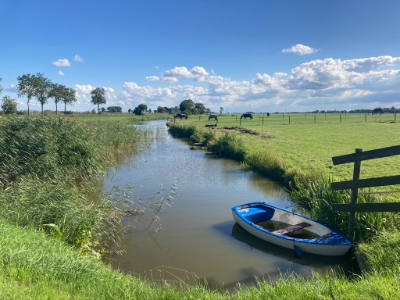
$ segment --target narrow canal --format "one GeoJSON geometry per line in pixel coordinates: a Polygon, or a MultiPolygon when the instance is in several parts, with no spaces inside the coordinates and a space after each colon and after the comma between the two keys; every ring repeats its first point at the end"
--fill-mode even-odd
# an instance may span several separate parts
{"type": "Polygon", "coordinates": [[[166,121],[153,121],[142,125],[138,125],[138,129],[151,130],[153,138],[147,148],[110,174],[106,181],[105,188],[107,192],[117,185],[121,190],[133,188],[133,193],[129,201],[134,202],[133,206],[147,207],[142,215],[126,217],[127,232],[124,237],[125,253],[112,257],[112,263],[115,268],[142,278],[161,283],[165,282],[183,284],[190,284],[207,281],[210,287],[232,290],[239,283],[249,285],[257,283],[255,277],[276,280],[280,275],[293,272],[306,276],[311,275],[312,271],[323,273],[348,268],[344,258],[325,257],[307,254],[300,258],[295,257],[293,251],[259,240],[246,232],[232,220],[231,206],[253,201],[264,201],[280,207],[292,208],[292,204],[282,187],[254,173],[241,170],[239,162],[208,155],[204,151],[192,150],[186,142],[172,137],[167,132],[166,121]],[[154,203],[170,195],[170,206],[164,205],[162,210],[154,219],[154,203]],[[171,188],[175,183],[178,188],[175,195],[171,194],[171,188]]]}

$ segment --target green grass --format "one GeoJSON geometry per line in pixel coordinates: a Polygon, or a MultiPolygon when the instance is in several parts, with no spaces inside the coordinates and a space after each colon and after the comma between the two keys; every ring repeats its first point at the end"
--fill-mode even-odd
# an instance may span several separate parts
{"type": "MultiPolygon", "coordinates": [[[[111,269],[96,259],[95,245],[108,233],[104,221],[114,211],[105,198],[96,203],[86,197],[91,184],[103,174],[106,168],[116,164],[119,157],[134,153],[138,137],[133,128],[125,125],[137,122],[131,116],[91,116],[44,118],[1,118],[0,144],[3,150],[1,164],[8,172],[3,171],[1,181],[4,188],[0,193],[0,299],[395,299],[400,292],[398,281],[400,270],[398,225],[399,215],[377,214],[367,218],[359,214],[360,233],[370,242],[360,244],[359,254],[367,263],[367,271],[360,277],[349,279],[339,275],[323,276],[317,275],[307,278],[284,276],[275,283],[260,281],[258,287],[240,288],[231,295],[204,286],[158,287],[111,269]]],[[[331,192],[327,177],[348,178],[353,169],[332,167],[330,156],[352,153],[355,148],[372,149],[393,145],[393,136],[399,133],[400,126],[387,120],[381,122],[363,121],[363,116],[354,116],[339,124],[332,116],[323,123],[304,122],[299,115],[291,117],[292,125],[285,125],[278,115],[272,115],[268,122],[256,117],[251,121],[242,121],[242,129],[235,117],[229,115],[220,117],[217,129],[206,129],[207,118],[190,116],[188,120],[175,122],[178,134],[185,132],[184,137],[207,144],[209,150],[242,161],[245,168],[259,172],[287,184],[296,180],[296,189],[291,192],[311,215],[341,229],[346,228],[346,216],[332,214],[330,204],[348,202],[348,193],[331,192]]],[[[363,163],[361,176],[397,175],[398,157],[385,159],[363,163]]],[[[363,201],[387,200],[367,197],[363,201]]]]}
{"type": "Polygon", "coordinates": [[[362,277],[350,280],[339,275],[322,276],[315,274],[310,278],[306,279],[295,275],[283,277],[275,283],[260,281],[258,287],[246,288],[239,288],[231,295],[201,286],[187,286],[183,284],[180,288],[170,286],[158,287],[114,270],[87,256],[83,256],[77,251],[60,242],[32,229],[23,229],[0,219],[0,299],[396,299],[400,289],[396,276],[382,276],[377,273],[366,274],[362,277]]]}

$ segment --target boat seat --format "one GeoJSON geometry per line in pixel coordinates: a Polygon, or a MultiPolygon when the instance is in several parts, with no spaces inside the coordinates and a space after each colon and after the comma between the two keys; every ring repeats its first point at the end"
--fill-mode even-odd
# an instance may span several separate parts
{"type": "Polygon", "coordinates": [[[306,227],[312,226],[311,225],[311,224],[304,222],[289,226],[285,228],[273,231],[272,232],[272,233],[282,235],[287,235],[299,230],[303,229],[306,227]]]}

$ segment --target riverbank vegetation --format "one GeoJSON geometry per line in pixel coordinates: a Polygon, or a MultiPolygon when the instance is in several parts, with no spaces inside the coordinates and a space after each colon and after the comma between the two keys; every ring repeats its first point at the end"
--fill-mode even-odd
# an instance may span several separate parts
{"type": "MultiPolygon", "coordinates": [[[[293,200],[313,218],[325,223],[345,233],[348,227],[348,213],[333,211],[332,205],[350,203],[350,191],[334,191],[329,187],[332,182],[352,179],[353,164],[333,166],[331,157],[354,153],[355,148],[361,148],[365,151],[385,147],[393,146],[397,144],[393,138],[400,134],[400,127],[394,120],[394,115],[379,116],[377,121],[368,121],[368,115],[353,115],[345,122],[333,122],[334,116],[328,116],[329,120],[324,123],[314,123],[313,116],[292,116],[292,123],[285,122],[283,116],[273,116],[268,119],[257,115],[253,120],[239,121],[234,115],[219,116],[218,125],[211,129],[205,127],[208,120],[194,119],[169,125],[171,134],[186,126],[197,127],[193,135],[184,137],[191,139],[195,143],[202,142],[207,151],[236,159],[241,162],[244,169],[254,171],[280,182],[287,188],[293,200]],[[216,145],[224,145],[230,140],[230,145],[237,151],[237,145],[240,145],[241,158],[229,156],[216,145]],[[301,122],[293,123],[293,117],[303,120],[308,117],[309,123],[301,122]],[[208,139],[201,138],[208,135],[208,139]],[[211,130],[212,134],[206,133],[211,130]]],[[[366,262],[366,270],[374,272],[375,276],[383,276],[388,279],[399,275],[399,266],[398,259],[400,249],[392,243],[398,240],[398,231],[400,227],[400,213],[357,213],[355,241],[359,244],[358,255],[366,262]]],[[[400,160],[398,156],[362,162],[361,178],[365,178],[398,175],[400,160]]],[[[359,199],[359,203],[399,201],[399,194],[386,192],[396,191],[396,187],[362,189],[359,199]]],[[[224,146],[224,150],[230,147],[224,146]]]]}
{"type": "MultiPolygon", "coordinates": [[[[106,196],[94,201],[89,196],[97,180],[103,177],[107,168],[115,164],[122,155],[132,154],[137,149],[139,137],[134,128],[126,125],[140,121],[131,114],[129,118],[113,116],[67,117],[36,116],[4,117],[0,120],[0,178],[1,182],[0,197],[0,298],[11,299],[236,299],[268,298],[273,299],[322,299],[326,298],[355,299],[395,298],[400,293],[397,280],[400,265],[397,233],[380,233],[390,229],[394,231],[397,227],[396,215],[378,215],[363,225],[363,231],[359,231],[369,242],[360,244],[359,253],[368,264],[365,274],[349,279],[341,275],[323,276],[315,275],[311,278],[302,278],[295,276],[283,277],[276,283],[260,281],[257,287],[247,288],[243,287],[231,295],[222,290],[218,291],[204,285],[190,287],[181,282],[176,287],[168,285],[156,286],[111,269],[99,260],[107,255],[110,240],[115,245],[120,227],[120,220],[113,218],[117,209],[106,196]],[[374,240],[370,242],[369,233],[373,234],[374,240]]],[[[348,201],[346,193],[328,195],[331,191],[318,178],[341,177],[341,172],[336,173],[318,160],[314,158],[312,170],[304,160],[308,157],[318,156],[310,148],[296,150],[300,158],[290,156],[290,151],[279,151],[282,140],[293,134],[288,126],[269,127],[262,131],[254,127],[245,130],[221,129],[205,129],[203,124],[188,120],[170,124],[171,131],[187,132],[181,136],[206,145],[210,151],[242,161],[245,168],[258,171],[268,176],[272,174],[289,188],[294,184],[293,194],[315,217],[330,221],[329,203],[319,200],[348,201]],[[296,162],[301,160],[303,164],[297,167],[296,162]]],[[[335,227],[345,228],[346,217],[335,217],[335,227]]],[[[322,139],[313,148],[319,150],[327,141],[322,139]]],[[[314,131],[309,128],[304,128],[295,136],[314,131]]],[[[293,150],[296,139],[285,149],[293,150]]],[[[355,145],[373,149],[372,144],[355,145]]],[[[314,136],[325,137],[318,129],[314,136]]],[[[375,128],[375,133],[384,131],[375,128]]],[[[363,128],[367,132],[374,130],[363,128]]]]}

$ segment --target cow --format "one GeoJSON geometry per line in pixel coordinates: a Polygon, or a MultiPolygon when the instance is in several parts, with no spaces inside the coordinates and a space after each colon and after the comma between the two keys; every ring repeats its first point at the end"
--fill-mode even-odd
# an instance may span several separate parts
{"type": "Polygon", "coordinates": [[[174,115],[174,119],[178,118],[181,119],[188,119],[188,115],[186,114],[180,113],[178,113],[174,115]]]}
{"type": "Polygon", "coordinates": [[[240,119],[245,118],[245,119],[250,118],[252,121],[253,117],[251,113],[244,113],[240,118],[240,119]]]}
{"type": "Polygon", "coordinates": [[[210,114],[209,117],[208,121],[212,120],[213,119],[218,122],[218,117],[219,116],[215,115],[210,114]]]}
{"type": "Polygon", "coordinates": [[[372,115],[377,114],[383,114],[383,109],[379,107],[372,110],[372,115]]]}

